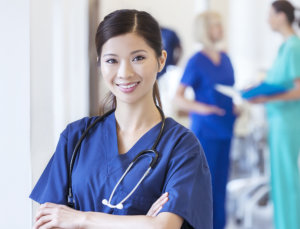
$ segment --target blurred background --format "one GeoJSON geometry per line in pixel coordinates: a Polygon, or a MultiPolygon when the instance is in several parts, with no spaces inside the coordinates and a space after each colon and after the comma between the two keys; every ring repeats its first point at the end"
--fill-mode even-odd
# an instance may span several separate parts
{"type": "MultiPolygon", "coordinates": [[[[273,62],[282,39],[279,35],[272,32],[267,22],[269,8],[272,0],[154,0],[149,1],[127,0],[0,0],[0,110],[1,125],[0,144],[0,173],[1,179],[0,200],[0,228],[31,228],[35,207],[28,197],[33,187],[54,151],[59,135],[68,123],[84,116],[97,115],[100,102],[106,92],[96,65],[96,54],[94,42],[95,32],[98,24],[105,15],[116,9],[131,8],[148,11],[159,21],[160,25],[174,30],[181,40],[182,54],[177,66],[171,66],[159,80],[159,84],[166,113],[185,125],[189,124],[188,117],[180,115],[171,101],[187,61],[202,45],[195,43],[193,32],[193,23],[195,15],[207,9],[215,10],[222,15],[225,37],[222,45],[231,58],[235,74],[235,88],[244,88],[259,81],[273,62]]],[[[241,228],[272,228],[272,206],[268,197],[268,147],[266,143],[266,125],[263,106],[238,102],[244,110],[236,122],[233,143],[231,151],[231,165],[230,180],[227,187],[228,229],[241,228]]],[[[293,0],[294,5],[300,6],[300,0],[293,0]]]]}

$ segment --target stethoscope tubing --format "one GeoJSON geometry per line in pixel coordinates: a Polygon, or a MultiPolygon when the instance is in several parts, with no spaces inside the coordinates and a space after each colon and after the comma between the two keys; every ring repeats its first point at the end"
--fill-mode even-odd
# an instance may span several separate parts
{"type": "MultiPolygon", "coordinates": [[[[141,183],[149,173],[151,169],[153,169],[156,164],[158,160],[159,155],[156,148],[162,136],[165,125],[165,117],[163,112],[160,107],[157,106],[158,111],[159,110],[162,120],[160,131],[151,149],[143,151],[136,155],[128,167],[115,186],[109,198],[109,200],[103,199],[102,203],[107,206],[111,208],[116,208],[121,209],[123,208],[123,204],[135,191],[141,183]],[[113,196],[117,188],[121,182],[130,170],[136,161],[142,156],[149,153],[150,151],[155,155],[152,160],[148,168],[142,177],[131,191],[120,203],[116,205],[112,205],[111,202],[113,196]]],[[[115,108],[106,113],[102,116],[100,116],[91,124],[87,128],[83,133],[74,148],[71,159],[69,168],[68,181],[68,196],[67,198],[68,206],[73,208],[75,207],[75,203],[73,195],[72,186],[72,173],[76,157],[79,150],[82,142],[92,128],[98,123],[115,111],[115,108]]]]}

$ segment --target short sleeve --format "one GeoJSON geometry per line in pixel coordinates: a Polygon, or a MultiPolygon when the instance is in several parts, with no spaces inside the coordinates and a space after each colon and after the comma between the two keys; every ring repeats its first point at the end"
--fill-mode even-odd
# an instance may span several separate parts
{"type": "Polygon", "coordinates": [[[300,43],[299,45],[290,49],[289,64],[290,74],[292,78],[292,80],[295,80],[296,78],[300,78],[300,63],[300,43]]]}
{"type": "Polygon", "coordinates": [[[183,137],[175,148],[174,153],[171,159],[165,186],[163,191],[169,193],[169,200],[162,208],[161,212],[171,212],[180,216],[184,219],[184,222],[182,228],[187,229],[187,228],[202,229],[212,229],[212,200],[211,177],[204,153],[199,142],[192,133],[189,133],[183,137]]]}
{"type": "Polygon", "coordinates": [[[60,138],[55,152],[51,158],[42,174],[30,195],[30,198],[41,204],[46,202],[50,202],[60,204],[66,204],[67,200],[66,201],[67,189],[67,177],[68,172],[67,170],[68,166],[67,147],[67,138],[63,132],[60,136],[60,138]]]}
{"type": "Polygon", "coordinates": [[[184,71],[184,73],[181,79],[180,83],[185,85],[188,86],[194,87],[197,81],[197,77],[196,70],[197,67],[195,62],[195,58],[191,58],[188,62],[184,71]]]}

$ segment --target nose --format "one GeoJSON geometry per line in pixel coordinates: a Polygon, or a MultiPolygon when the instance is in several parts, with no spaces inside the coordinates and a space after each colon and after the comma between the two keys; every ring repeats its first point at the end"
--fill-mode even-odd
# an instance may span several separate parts
{"type": "Polygon", "coordinates": [[[121,78],[129,78],[133,76],[134,72],[130,62],[128,61],[122,61],[119,66],[118,73],[118,77],[121,78]]]}

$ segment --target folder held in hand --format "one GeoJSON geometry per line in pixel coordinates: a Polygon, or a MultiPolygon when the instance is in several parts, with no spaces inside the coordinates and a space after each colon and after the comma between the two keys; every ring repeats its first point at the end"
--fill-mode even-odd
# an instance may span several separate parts
{"type": "Polygon", "coordinates": [[[284,87],[280,85],[272,84],[264,82],[254,87],[252,87],[246,90],[238,90],[233,87],[220,84],[215,85],[215,89],[223,94],[238,100],[243,99],[249,100],[250,99],[261,96],[268,96],[282,93],[287,91],[287,88],[284,87]]]}

